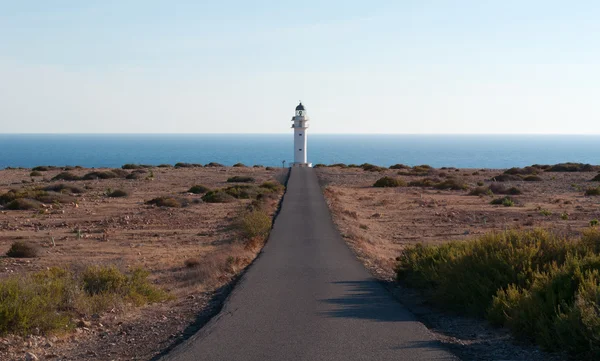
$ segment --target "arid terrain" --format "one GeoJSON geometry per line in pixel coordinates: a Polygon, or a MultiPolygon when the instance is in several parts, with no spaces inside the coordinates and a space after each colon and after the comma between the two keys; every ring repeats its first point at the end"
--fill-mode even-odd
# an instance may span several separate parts
{"type": "MultiPolygon", "coordinates": [[[[188,193],[193,185],[203,185],[210,189],[220,189],[236,185],[258,187],[265,182],[285,181],[287,171],[261,167],[187,167],[159,167],[119,170],[116,178],[80,180],[51,180],[65,170],[58,168],[31,174],[32,169],[9,169],[0,171],[0,196],[11,190],[23,191],[43,189],[55,185],[68,185],[63,189],[46,193],[58,199],[50,202],[35,201],[33,209],[11,210],[6,204],[0,215],[0,281],[56,267],[78,269],[91,265],[114,265],[124,271],[132,267],[141,267],[149,271],[151,283],[168,292],[169,300],[137,308],[124,304],[100,314],[80,314],[75,321],[78,327],[66,333],[21,336],[8,334],[0,337],[0,360],[21,360],[28,351],[40,359],[65,360],[148,360],[192,332],[215,312],[230,283],[255,257],[262,247],[262,239],[244,240],[239,231],[240,216],[257,201],[271,218],[276,211],[283,192],[281,188],[264,196],[253,195],[227,198],[225,203],[210,203],[202,200],[203,194],[188,193]],[[37,248],[37,258],[13,258],[4,256],[15,241],[24,242],[37,248]],[[146,202],[158,197],[169,197],[176,202],[175,207],[151,205],[146,202]],[[226,182],[232,176],[253,177],[250,183],[226,182]],[[122,190],[125,194],[113,194],[114,190],[122,190]]],[[[67,170],[77,178],[93,172],[105,172],[111,169],[76,169],[67,170]]]]}
{"type": "Polygon", "coordinates": [[[508,177],[497,177],[507,171],[498,169],[411,168],[363,170],[359,167],[318,167],[318,175],[335,222],[344,238],[364,264],[379,278],[434,331],[438,333],[439,339],[455,350],[462,358],[476,360],[493,359],[543,360],[562,359],[560,355],[543,354],[537,348],[524,345],[515,346],[506,331],[490,328],[485,322],[441,312],[430,306],[415,291],[402,288],[394,282],[396,259],[406,246],[418,243],[438,244],[454,240],[469,240],[486,233],[514,229],[522,230],[539,228],[575,237],[600,219],[600,197],[585,195],[586,190],[598,187],[598,181],[591,181],[597,174],[597,170],[584,172],[548,172],[541,169],[518,170],[508,177]],[[399,180],[400,187],[372,187],[376,181],[385,176],[399,180]],[[446,181],[450,185],[456,184],[458,189],[441,189],[446,181]],[[496,198],[500,204],[490,204],[496,198]],[[506,196],[510,201],[503,202],[506,196]]]}

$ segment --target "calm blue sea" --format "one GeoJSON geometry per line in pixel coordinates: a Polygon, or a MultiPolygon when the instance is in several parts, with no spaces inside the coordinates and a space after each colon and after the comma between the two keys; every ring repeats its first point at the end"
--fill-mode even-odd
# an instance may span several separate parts
{"type": "MultiPolygon", "coordinates": [[[[31,167],[39,165],[79,165],[87,167],[117,167],[127,163],[161,164],[181,162],[200,163],[217,162],[229,165],[239,162],[249,165],[281,166],[282,159],[289,163],[292,159],[293,134],[260,135],[256,134],[236,135],[181,134],[177,135],[22,135],[0,134],[0,168],[11,167],[31,167]]],[[[425,135],[309,135],[308,158],[312,163],[371,163],[384,166],[400,163],[411,165],[428,164],[435,167],[448,166],[476,168],[502,168],[535,164],[551,164],[568,161],[600,164],[600,136],[595,135],[425,135]]]]}

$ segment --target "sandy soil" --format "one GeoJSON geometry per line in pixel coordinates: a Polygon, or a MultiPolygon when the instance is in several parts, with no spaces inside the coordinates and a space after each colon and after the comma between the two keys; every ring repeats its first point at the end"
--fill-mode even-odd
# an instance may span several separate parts
{"type": "Polygon", "coordinates": [[[387,170],[380,172],[370,172],[355,168],[349,169],[329,167],[318,169],[318,174],[335,221],[343,236],[357,255],[374,274],[385,282],[431,327],[440,334],[440,339],[455,349],[459,348],[459,354],[466,359],[494,359],[503,358],[525,360],[549,359],[556,356],[544,355],[534,348],[514,347],[506,332],[491,329],[481,322],[440,313],[424,304],[417,294],[408,290],[401,290],[393,283],[395,259],[407,245],[418,243],[434,244],[454,240],[466,240],[488,232],[515,229],[543,228],[564,234],[576,235],[594,219],[600,219],[600,197],[584,197],[585,189],[598,186],[598,182],[589,182],[597,173],[587,172],[562,173],[548,172],[539,174],[543,181],[537,182],[514,181],[501,182],[506,188],[515,187],[522,191],[521,195],[510,196],[515,202],[515,206],[490,205],[490,200],[504,196],[470,196],[468,190],[439,190],[429,187],[373,188],[374,181],[384,176],[397,177],[409,182],[429,177],[444,180],[451,176],[460,178],[472,189],[481,184],[486,187],[492,183],[491,179],[504,171],[496,169],[433,169],[426,175],[409,175],[409,171],[387,170]]]}
{"type": "MultiPolygon", "coordinates": [[[[174,300],[138,309],[113,310],[103,315],[93,315],[86,327],[79,327],[74,334],[58,337],[30,336],[26,338],[11,336],[0,338],[0,360],[24,359],[25,352],[32,352],[41,359],[66,360],[80,360],[92,358],[99,360],[147,360],[195,330],[217,309],[230,281],[252,261],[261,247],[249,249],[241,244],[233,224],[250,201],[241,199],[231,203],[202,203],[200,195],[185,193],[192,185],[201,184],[213,188],[229,186],[227,178],[236,175],[248,175],[256,178],[256,184],[282,177],[281,170],[267,170],[263,168],[216,167],[212,168],[154,168],[141,174],[140,180],[114,179],[66,182],[49,182],[60,170],[47,171],[40,177],[29,177],[31,170],[0,170],[0,195],[11,189],[41,186],[57,183],[74,184],[86,190],[72,204],[48,205],[43,212],[2,210],[0,214],[0,254],[4,255],[15,240],[22,240],[39,245],[40,257],[29,259],[14,259],[0,256],[0,278],[62,265],[76,267],[92,264],[114,264],[124,270],[132,266],[142,266],[151,271],[151,280],[174,296],[174,300]],[[167,194],[190,203],[184,208],[164,208],[146,205],[144,201],[167,194]],[[105,195],[108,189],[122,189],[130,194],[127,198],[110,198],[105,195]],[[184,261],[192,258],[199,260],[200,266],[192,269],[185,266],[184,261]],[[231,255],[238,258],[226,271],[219,270],[231,255]]],[[[278,206],[280,196],[270,200],[269,208],[272,215],[278,206]]],[[[78,169],[71,172],[80,176],[92,170],[78,169]]]]}

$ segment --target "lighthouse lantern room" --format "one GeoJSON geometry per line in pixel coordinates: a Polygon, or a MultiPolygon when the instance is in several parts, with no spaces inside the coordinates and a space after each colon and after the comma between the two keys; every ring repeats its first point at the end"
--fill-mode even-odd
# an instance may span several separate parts
{"type": "Polygon", "coordinates": [[[307,163],[307,136],[306,132],[308,125],[309,118],[307,117],[304,105],[300,102],[295,111],[295,115],[292,119],[293,122],[292,127],[294,130],[294,161],[292,164],[293,167],[312,167],[312,163],[307,163]]]}

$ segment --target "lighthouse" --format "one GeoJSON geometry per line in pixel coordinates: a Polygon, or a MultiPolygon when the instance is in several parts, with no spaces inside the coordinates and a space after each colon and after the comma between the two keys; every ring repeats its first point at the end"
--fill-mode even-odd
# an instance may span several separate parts
{"type": "Polygon", "coordinates": [[[307,163],[307,136],[306,131],[308,127],[308,123],[309,119],[306,115],[306,111],[304,105],[300,102],[295,111],[295,115],[292,119],[293,123],[291,127],[294,129],[294,161],[292,164],[293,167],[312,167],[312,163],[307,163]]]}

